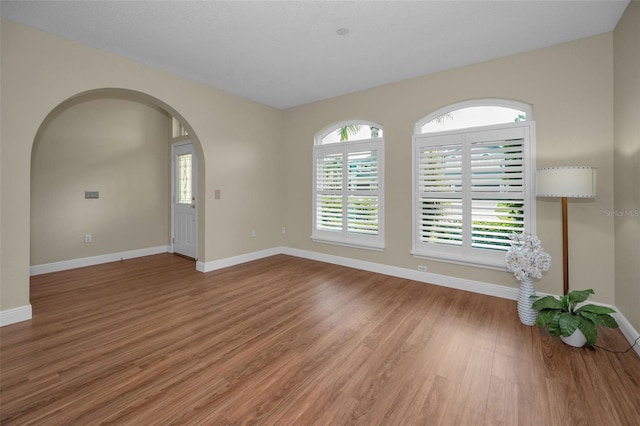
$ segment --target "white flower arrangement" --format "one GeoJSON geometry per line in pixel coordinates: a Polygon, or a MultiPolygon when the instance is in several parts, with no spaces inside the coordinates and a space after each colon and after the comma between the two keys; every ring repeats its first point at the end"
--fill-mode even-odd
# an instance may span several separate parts
{"type": "Polygon", "coordinates": [[[514,233],[510,234],[511,246],[507,252],[506,259],[507,269],[512,272],[519,281],[523,281],[527,277],[541,278],[542,273],[549,270],[551,261],[551,256],[542,249],[540,240],[534,235],[526,233],[514,233]]]}

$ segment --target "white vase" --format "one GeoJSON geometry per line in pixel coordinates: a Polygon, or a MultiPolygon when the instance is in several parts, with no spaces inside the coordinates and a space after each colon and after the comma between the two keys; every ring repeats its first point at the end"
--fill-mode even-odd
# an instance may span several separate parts
{"type": "Polygon", "coordinates": [[[561,340],[566,344],[575,347],[583,347],[586,343],[586,338],[580,329],[577,328],[574,333],[569,336],[560,336],[561,340]]]}
{"type": "Polygon", "coordinates": [[[535,289],[531,278],[525,277],[522,281],[519,289],[517,302],[519,318],[523,324],[531,326],[535,325],[538,313],[538,312],[531,307],[535,300],[530,297],[535,295],[535,289]]]}

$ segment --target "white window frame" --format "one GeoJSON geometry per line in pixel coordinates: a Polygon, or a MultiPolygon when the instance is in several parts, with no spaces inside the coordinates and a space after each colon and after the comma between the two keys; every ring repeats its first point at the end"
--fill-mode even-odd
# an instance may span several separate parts
{"type": "Polygon", "coordinates": [[[327,144],[322,144],[322,139],[329,134],[345,126],[355,124],[364,125],[378,128],[384,131],[380,124],[362,120],[351,120],[330,125],[316,135],[313,151],[312,169],[313,179],[312,202],[312,232],[311,239],[315,242],[325,243],[381,251],[385,248],[384,241],[384,136],[378,138],[339,142],[327,144]],[[378,189],[369,193],[378,197],[378,225],[377,234],[371,235],[349,232],[348,221],[348,195],[358,195],[356,191],[348,191],[348,163],[347,159],[349,154],[368,150],[377,151],[377,179],[378,189]],[[342,188],[340,192],[343,208],[342,213],[343,223],[341,231],[333,231],[318,229],[317,200],[318,196],[317,167],[318,159],[328,154],[337,154],[343,156],[342,188]]]}
{"type": "Polygon", "coordinates": [[[479,100],[458,103],[438,110],[416,123],[412,146],[412,182],[413,186],[412,207],[412,255],[418,258],[502,270],[506,270],[505,251],[485,249],[472,247],[471,235],[472,223],[471,200],[483,197],[472,191],[470,157],[472,143],[478,140],[479,136],[487,135],[493,132],[503,132],[521,134],[523,138],[524,174],[523,198],[524,202],[524,232],[535,233],[536,224],[535,215],[536,210],[535,187],[535,123],[532,119],[532,110],[530,105],[511,101],[489,100],[479,100]],[[463,241],[461,246],[451,246],[444,244],[437,244],[420,241],[420,219],[419,202],[421,195],[418,179],[420,150],[427,144],[434,144],[444,146],[459,144],[462,148],[462,190],[460,194],[462,201],[463,241]],[[448,112],[475,106],[499,106],[521,110],[526,113],[526,121],[458,129],[447,131],[422,133],[422,126],[437,117],[448,112]]]}

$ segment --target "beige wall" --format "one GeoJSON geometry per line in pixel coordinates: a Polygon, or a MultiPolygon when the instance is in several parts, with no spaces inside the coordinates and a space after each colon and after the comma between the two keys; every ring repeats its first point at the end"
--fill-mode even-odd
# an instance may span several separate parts
{"type": "Polygon", "coordinates": [[[636,330],[640,330],[640,170],[640,2],[631,1],[614,32],[614,73],[615,79],[614,104],[615,200],[614,219],[615,223],[616,285],[615,300],[618,307],[632,324],[636,330]]]}
{"type": "MultiPolygon", "coordinates": [[[[410,80],[287,110],[285,116],[286,206],[287,246],[413,269],[426,264],[429,272],[515,287],[519,284],[509,273],[416,259],[411,256],[411,142],[414,123],[438,108],[461,101],[480,98],[505,98],[532,104],[537,125],[537,147],[538,167],[557,165],[588,165],[597,167],[599,172],[598,197],[591,201],[571,201],[569,207],[571,270],[571,286],[576,289],[594,288],[598,302],[614,303],[614,256],[613,222],[602,213],[613,206],[613,102],[612,33],[410,80]],[[386,210],[385,215],[386,248],[383,253],[312,242],[309,238],[311,231],[311,157],[314,134],[331,123],[350,119],[370,120],[384,125],[385,147],[386,210]]],[[[562,292],[561,233],[561,206],[559,200],[542,200],[537,203],[538,232],[544,247],[553,257],[552,270],[536,285],[539,291],[557,294],[562,292]]]]}
{"type": "Polygon", "coordinates": [[[144,103],[114,98],[80,99],[62,105],[42,125],[32,150],[31,173],[31,266],[170,244],[170,118],[165,111],[144,103]],[[101,198],[88,200],[83,197],[86,190],[98,190],[101,198]],[[84,234],[92,234],[92,242],[88,244],[84,242],[84,234]]]}
{"type": "Polygon", "coordinates": [[[200,225],[199,251],[201,261],[211,261],[280,245],[281,204],[272,202],[279,198],[281,145],[283,112],[123,58],[76,43],[3,19],[1,26],[1,86],[2,124],[0,136],[2,155],[0,177],[2,202],[0,207],[2,267],[0,273],[0,311],[29,305],[30,209],[30,173],[31,151],[38,129],[50,112],[67,99],[86,92],[104,88],[119,88],[155,102],[172,115],[182,118],[194,137],[201,172],[199,213],[200,225]],[[214,200],[214,189],[221,189],[221,199],[214,200]],[[251,229],[257,229],[257,238],[251,238],[251,229]]]}

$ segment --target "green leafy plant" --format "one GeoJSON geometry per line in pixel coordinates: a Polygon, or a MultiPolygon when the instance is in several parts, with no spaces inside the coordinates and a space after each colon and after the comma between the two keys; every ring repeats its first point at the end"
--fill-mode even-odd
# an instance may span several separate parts
{"type": "Polygon", "coordinates": [[[584,335],[589,346],[593,346],[597,339],[597,326],[603,326],[611,328],[617,328],[618,324],[611,314],[616,312],[612,308],[590,304],[585,304],[577,308],[578,303],[585,302],[590,295],[595,293],[591,288],[587,290],[571,291],[566,295],[559,298],[552,296],[546,296],[535,301],[532,306],[538,313],[536,324],[541,328],[548,327],[549,333],[553,336],[563,336],[567,337],[573,334],[576,329],[580,329],[584,335]]]}

